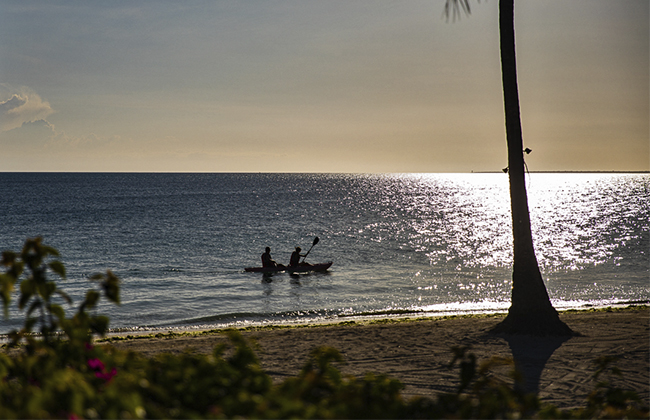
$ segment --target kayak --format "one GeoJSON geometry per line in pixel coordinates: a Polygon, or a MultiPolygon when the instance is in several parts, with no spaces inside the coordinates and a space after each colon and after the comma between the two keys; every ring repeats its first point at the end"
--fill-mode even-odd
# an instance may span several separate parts
{"type": "Polygon", "coordinates": [[[290,273],[303,273],[315,271],[319,272],[326,271],[334,262],[323,263],[310,265],[300,265],[296,267],[281,266],[279,267],[248,267],[244,269],[247,272],[252,272],[269,273],[286,271],[290,273]]]}

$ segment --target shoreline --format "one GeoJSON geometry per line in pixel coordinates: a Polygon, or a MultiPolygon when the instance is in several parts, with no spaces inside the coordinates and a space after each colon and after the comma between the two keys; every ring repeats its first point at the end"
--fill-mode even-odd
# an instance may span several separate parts
{"type": "MultiPolygon", "coordinates": [[[[636,391],[646,404],[650,404],[650,309],[646,306],[632,306],[621,309],[602,309],[559,312],[560,318],[581,335],[562,340],[528,337],[508,337],[486,333],[506,315],[467,315],[432,318],[388,318],[364,321],[345,321],[337,323],[239,328],[245,338],[253,342],[262,367],[276,382],[297,375],[313,347],[330,346],[339,350],[346,362],[340,369],[344,375],[362,376],[367,372],[381,373],[400,380],[405,386],[403,393],[404,397],[422,396],[431,397],[441,392],[453,392],[458,382],[458,372],[446,368],[452,357],[451,346],[468,346],[480,362],[494,356],[514,358],[522,368],[532,390],[537,389],[541,400],[565,408],[581,406],[595,384],[592,378],[595,368],[592,360],[605,355],[621,357],[616,366],[623,372],[623,378],[612,381],[618,386],[636,391]]],[[[187,351],[209,354],[215,345],[228,342],[223,329],[198,332],[164,333],[125,337],[117,335],[97,341],[124,350],[134,351],[149,357],[162,353],[180,353],[187,351]]],[[[507,380],[507,370],[493,372],[497,377],[507,380]]]]}
{"type": "MultiPolygon", "coordinates": [[[[235,329],[241,331],[271,329],[315,327],[354,323],[364,324],[378,322],[398,322],[471,317],[495,317],[507,315],[507,310],[489,311],[478,311],[467,313],[459,313],[455,311],[439,312],[435,313],[423,311],[393,310],[392,311],[337,315],[331,317],[302,320],[294,319],[282,322],[266,321],[239,321],[231,324],[227,323],[222,326],[204,326],[198,325],[158,327],[124,328],[109,329],[105,337],[98,340],[107,341],[124,339],[153,338],[161,334],[171,337],[176,337],[222,333],[227,330],[235,329]]],[[[587,305],[574,308],[570,307],[562,309],[556,307],[557,313],[585,312],[619,310],[650,307],[650,300],[633,300],[604,305],[587,305]]],[[[1,337],[7,334],[0,334],[1,337]]]]}

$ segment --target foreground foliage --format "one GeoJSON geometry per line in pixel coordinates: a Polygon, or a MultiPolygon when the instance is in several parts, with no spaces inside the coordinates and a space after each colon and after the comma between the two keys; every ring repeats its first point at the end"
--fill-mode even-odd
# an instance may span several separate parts
{"type": "Polygon", "coordinates": [[[298,376],[275,385],[263,370],[250,344],[236,330],[228,331],[230,343],[215,347],[211,355],[185,353],[180,355],[164,354],[149,358],[130,352],[119,351],[108,345],[92,345],[93,334],[103,335],[108,329],[108,318],[90,313],[102,297],[119,305],[119,281],[111,272],[89,278],[100,287],[90,290],[72,317],[68,318],[55,297],[71,304],[70,298],[47,279],[47,272],[65,278],[64,264],[52,259],[58,255],[55,249],[45,246],[39,238],[27,241],[21,253],[4,252],[1,263],[6,271],[0,275],[0,290],[6,314],[15,285],[21,276],[19,310],[27,309],[25,327],[11,333],[8,351],[0,353],[0,418],[221,418],[243,417],[260,418],[632,418],[648,418],[648,410],[634,392],[614,388],[602,377],[604,373],[619,374],[611,365],[612,358],[599,359],[595,376],[598,382],[583,409],[561,410],[549,405],[542,405],[536,396],[522,394],[510,384],[499,380],[489,373],[495,366],[512,365],[510,360],[494,358],[479,364],[467,348],[454,348],[450,366],[459,369],[458,392],[438,395],[435,399],[417,398],[407,400],[401,396],[402,383],[386,376],[368,373],[364,378],[344,377],[336,365],[344,362],[338,351],[332,348],[315,348],[298,376]],[[32,332],[36,326],[40,333],[37,340],[32,332]]]}

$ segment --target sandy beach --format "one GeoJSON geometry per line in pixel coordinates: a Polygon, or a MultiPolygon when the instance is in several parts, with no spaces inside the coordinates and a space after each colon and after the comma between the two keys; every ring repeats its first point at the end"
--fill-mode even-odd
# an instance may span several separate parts
{"type": "MultiPolygon", "coordinates": [[[[561,319],[580,335],[566,340],[497,336],[486,333],[504,317],[502,316],[485,317],[481,316],[438,318],[400,322],[360,322],[321,326],[254,330],[244,331],[244,336],[258,344],[257,353],[265,370],[277,381],[297,374],[313,347],[330,346],[338,349],[347,362],[340,368],[344,374],[361,376],[366,372],[384,373],[403,382],[405,396],[432,396],[440,392],[453,391],[457,384],[458,371],[446,368],[451,359],[450,348],[454,346],[471,346],[471,351],[482,361],[494,355],[514,358],[526,375],[528,388],[539,393],[541,400],[565,408],[580,406],[593,388],[594,358],[607,355],[621,358],[616,365],[622,370],[623,376],[616,384],[637,391],[644,399],[646,403],[650,403],[650,312],[647,306],[622,310],[566,312],[560,314],[561,319]]],[[[194,336],[133,338],[111,343],[115,347],[136,351],[149,356],[164,352],[176,353],[188,350],[208,354],[216,344],[228,341],[222,333],[194,336]]],[[[496,371],[495,375],[506,378],[506,371],[496,371]]]]}

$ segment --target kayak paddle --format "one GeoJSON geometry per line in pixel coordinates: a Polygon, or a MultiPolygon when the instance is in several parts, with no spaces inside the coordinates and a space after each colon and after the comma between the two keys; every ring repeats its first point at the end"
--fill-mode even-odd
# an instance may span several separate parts
{"type": "Polygon", "coordinates": [[[319,242],[319,238],[317,237],[315,237],[315,238],[312,245],[308,251],[303,257],[302,263],[303,262],[304,262],[306,257],[310,252],[313,247],[319,242]]]}

